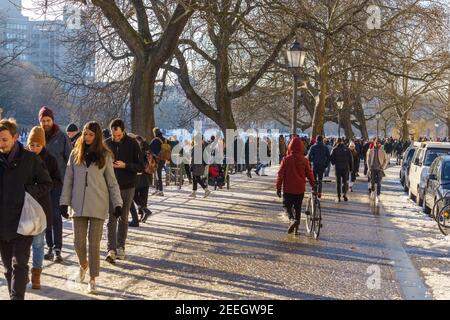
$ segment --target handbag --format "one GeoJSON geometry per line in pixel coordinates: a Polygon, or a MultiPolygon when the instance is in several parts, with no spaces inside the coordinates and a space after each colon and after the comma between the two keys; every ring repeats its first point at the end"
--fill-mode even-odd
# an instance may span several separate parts
{"type": "Polygon", "coordinates": [[[24,204],[22,208],[21,215],[17,231],[17,233],[26,236],[33,236],[38,235],[45,231],[47,227],[46,216],[41,206],[29,193],[25,192],[24,204]]]}

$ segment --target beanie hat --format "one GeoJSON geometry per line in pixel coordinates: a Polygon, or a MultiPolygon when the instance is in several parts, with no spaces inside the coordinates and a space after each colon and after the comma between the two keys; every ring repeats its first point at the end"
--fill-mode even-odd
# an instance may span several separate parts
{"type": "Polygon", "coordinates": [[[27,143],[28,145],[32,143],[37,143],[43,146],[47,145],[46,144],[45,135],[45,130],[38,126],[34,126],[36,127],[33,127],[29,135],[27,143]]]}
{"type": "Polygon", "coordinates": [[[66,129],[66,132],[75,132],[79,131],[78,127],[73,123],[72,123],[68,125],[66,129]]]}
{"type": "Polygon", "coordinates": [[[53,120],[54,120],[54,116],[53,111],[49,108],[43,105],[39,112],[39,121],[44,117],[49,117],[53,120]]]}

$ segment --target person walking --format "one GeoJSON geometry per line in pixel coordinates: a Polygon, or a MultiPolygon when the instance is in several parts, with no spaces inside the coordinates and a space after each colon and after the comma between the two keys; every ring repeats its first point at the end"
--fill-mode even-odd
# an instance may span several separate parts
{"type": "Polygon", "coordinates": [[[353,161],[352,166],[352,168],[350,176],[349,188],[352,193],[354,184],[356,181],[358,171],[360,160],[360,156],[356,148],[356,144],[354,142],[350,142],[349,149],[351,153],[353,161]]]}
{"type": "Polygon", "coordinates": [[[191,153],[191,163],[192,171],[193,187],[193,191],[189,197],[196,198],[198,183],[204,190],[204,198],[209,196],[211,192],[208,187],[205,183],[202,178],[205,172],[206,164],[205,159],[203,159],[204,150],[205,148],[205,144],[202,136],[199,134],[194,137],[193,146],[191,153]],[[201,149],[201,155],[199,154],[201,149]]]}
{"type": "MultiPolygon", "coordinates": [[[[46,142],[46,147],[48,151],[57,161],[60,174],[62,181],[64,178],[67,164],[72,148],[72,144],[69,138],[59,127],[55,122],[53,111],[44,105],[39,112],[39,118],[40,126],[45,130],[46,142]]],[[[46,240],[48,248],[48,252],[43,256],[47,260],[51,260],[57,263],[62,263],[63,261],[61,253],[63,244],[63,239],[62,235],[63,227],[62,218],[60,212],[59,202],[62,190],[60,186],[52,189],[51,193],[53,218],[52,221],[52,230],[49,230],[46,234],[46,240]]]]}
{"type": "Polygon", "coordinates": [[[316,140],[318,141],[310,148],[308,155],[308,159],[313,167],[314,178],[318,185],[317,193],[319,198],[321,198],[322,192],[322,182],[325,171],[328,166],[330,162],[330,153],[328,148],[324,145],[323,140],[323,136],[319,135],[316,140]]]}
{"type": "Polygon", "coordinates": [[[343,195],[344,201],[348,201],[347,193],[348,189],[348,184],[349,172],[351,172],[353,168],[353,158],[350,151],[345,145],[342,138],[337,138],[337,144],[331,154],[330,159],[331,163],[335,166],[336,184],[337,190],[337,197],[336,202],[341,202],[341,195],[343,195]]]}
{"type": "MultiPolygon", "coordinates": [[[[32,250],[32,262],[31,277],[32,289],[41,289],[41,275],[43,267],[43,263],[45,250],[45,240],[46,232],[52,229],[52,204],[50,191],[42,194],[36,199],[43,209],[46,216],[47,227],[45,231],[40,234],[33,237],[32,250]]],[[[39,156],[42,161],[52,180],[52,189],[62,187],[62,182],[56,159],[49,153],[45,147],[45,132],[41,127],[37,126],[32,128],[28,136],[27,149],[39,156]]]]}
{"type": "Polygon", "coordinates": [[[95,122],[89,122],[84,127],[80,139],[76,142],[75,147],[69,158],[60,203],[62,214],[68,219],[70,207],[70,216],[73,220],[74,245],[79,264],[79,272],[76,280],[81,283],[84,281],[88,268],[90,277],[87,292],[93,294],[97,293],[96,284],[96,279],[99,275],[100,263],[100,244],[102,237],[104,223],[110,210],[110,203],[112,203],[115,217],[120,217],[123,212],[122,207],[123,203],[119,186],[113,169],[113,156],[103,141],[101,126],[95,122]]]}
{"type": "Polygon", "coordinates": [[[285,137],[282,135],[280,135],[279,138],[279,160],[280,164],[283,158],[286,154],[287,149],[285,137]]]}
{"type": "Polygon", "coordinates": [[[75,144],[77,140],[81,135],[81,133],[77,125],[73,123],[72,123],[67,126],[66,131],[67,135],[70,139],[73,147],[75,144]]]}
{"type": "Polygon", "coordinates": [[[22,144],[18,141],[17,126],[14,119],[1,119],[0,124],[0,237],[0,252],[8,291],[11,300],[24,300],[28,278],[30,252],[33,240],[33,236],[22,235],[17,233],[25,200],[25,192],[29,193],[34,199],[38,199],[49,193],[52,186],[52,180],[41,159],[35,154],[25,149],[22,144]]]}
{"type": "Polygon", "coordinates": [[[297,137],[293,137],[288,146],[288,153],[283,159],[277,174],[276,187],[276,191],[279,198],[283,197],[283,205],[288,215],[290,222],[288,230],[288,234],[294,232],[294,229],[298,234],[298,227],[300,223],[301,215],[301,209],[305,191],[306,189],[306,178],[307,178],[313,190],[315,182],[313,173],[311,169],[309,161],[304,157],[304,146],[302,140],[297,137]]]}
{"type": "Polygon", "coordinates": [[[367,158],[368,164],[368,175],[370,178],[370,184],[371,186],[369,190],[370,196],[374,197],[375,193],[375,183],[376,185],[376,195],[375,199],[377,203],[380,201],[381,189],[381,183],[382,179],[385,175],[384,171],[387,167],[389,163],[389,159],[386,153],[383,149],[377,137],[370,148],[368,152],[367,158]]]}
{"type": "MultiPolygon", "coordinates": [[[[169,146],[168,141],[163,135],[159,128],[155,127],[153,130],[153,134],[155,138],[150,142],[150,151],[157,161],[157,177],[156,190],[154,195],[160,196],[164,196],[163,189],[162,171],[165,166],[166,162],[171,159],[167,159],[167,155],[164,155],[165,151],[162,146],[165,145],[165,147],[169,146]]],[[[167,169],[166,172],[167,175],[167,169]]]]}
{"type": "Polygon", "coordinates": [[[118,216],[111,210],[107,225],[107,235],[108,241],[107,248],[108,252],[106,260],[114,265],[116,259],[124,260],[126,255],[125,250],[125,246],[128,230],[128,219],[136,188],[138,181],[138,174],[144,171],[143,155],[137,141],[129,136],[125,131],[125,125],[122,119],[114,119],[110,125],[112,136],[104,142],[113,153],[114,159],[113,166],[116,178],[119,185],[123,204],[122,209],[122,213],[118,216]]]}
{"type": "MultiPolygon", "coordinates": [[[[139,222],[145,223],[149,217],[152,213],[148,208],[147,204],[150,185],[150,176],[145,171],[138,174],[138,183],[136,187],[134,196],[133,201],[134,202],[131,206],[130,211],[132,218],[132,220],[129,224],[130,227],[139,227],[139,222]],[[138,208],[137,212],[135,204],[138,208]],[[138,216],[139,213],[140,219],[138,216]]],[[[136,140],[140,146],[142,154],[145,155],[149,150],[149,146],[146,142],[142,136],[136,136],[136,140]]],[[[147,164],[147,157],[143,157],[145,167],[147,164]]]]}

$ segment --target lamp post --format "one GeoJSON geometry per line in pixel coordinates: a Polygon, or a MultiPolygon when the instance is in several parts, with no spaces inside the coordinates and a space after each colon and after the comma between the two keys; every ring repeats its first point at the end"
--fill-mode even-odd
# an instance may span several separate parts
{"type": "Polygon", "coordinates": [[[436,141],[438,141],[438,131],[439,123],[437,122],[436,121],[434,125],[436,129],[435,133],[436,141]]]}
{"type": "Polygon", "coordinates": [[[336,103],[337,104],[338,114],[338,138],[342,137],[341,136],[341,130],[340,117],[340,113],[344,106],[344,102],[342,98],[340,97],[339,97],[336,103]]]}
{"type": "Polygon", "coordinates": [[[377,126],[376,137],[379,138],[379,122],[381,118],[381,113],[379,112],[377,112],[376,115],[377,126]]]}
{"type": "Polygon", "coordinates": [[[298,110],[297,106],[298,74],[300,69],[303,65],[305,59],[306,53],[303,49],[300,43],[296,39],[289,50],[287,50],[287,55],[288,65],[293,75],[293,105],[292,110],[291,129],[291,133],[295,135],[297,134],[297,118],[298,110]]]}

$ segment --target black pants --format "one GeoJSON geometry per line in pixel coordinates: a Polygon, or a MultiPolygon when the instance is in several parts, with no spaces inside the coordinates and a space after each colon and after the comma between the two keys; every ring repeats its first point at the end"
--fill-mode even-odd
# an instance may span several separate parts
{"type": "Polygon", "coordinates": [[[29,270],[28,262],[30,257],[30,251],[33,240],[33,236],[19,236],[18,238],[8,241],[0,240],[0,252],[5,271],[5,277],[7,281],[8,289],[11,300],[24,300],[29,270]]]}
{"type": "Polygon", "coordinates": [[[192,181],[192,177],[191,173],[190,166],[189,164],[184,164],[184,166],[185,172],[187,176],[189,181],[192,181]]]}
{"type": "Polygon", "coordinates": [[[163,167],[164,168],[166,160],[160,160],[158,161],[157,170],[157,181],[156,190],[161,191],[163,191],[162,171],[163,167]]]}
{"type": "Polygon", "coordinates": [[[325,170],[325,168],[316,168],[316,166],[313,170],[314,176],[316,183],[317,187],[318,185],[318,189],[317,191],[318,193],[322,193],[322,182],[325,170]],[[320,182],[320,183],[317,182],[321,181],[320,182]]]}
{"type": "Polygon", "coordinates": [[[135,202],[131,205],[130,212],[132,217],[132,221],[136,222],[139,221],[138,214],[135,205],[139,206],[138,207],[138,211],[142,214],[142,208],[147,208],[148,199],[149,187],[145,187],[143,188],[135,189],[135,192],[133,200],[135,202]]]}
{"type": "Polygon", "coordinates": [[[293,219],[300,221],[301,215],[301,211],[302,203],[304,198],[304,194],[297,194],[299,195],[284,193],[283,196],[283,206],[285,209],[288,215],[290,220],[293,219]],[[294,214],[293,210],[294,212],[295,210],[295,216],[294,214]]]}
{"type": "Polygon", "coordinates": [[[371,173],[370,177],[371,185],[371,190],[374,191],[375,191],[375,184],[377,184],[377,189],[376,189],[378,197],[381,193],[381,187],[382,175],[382,171],[380,170],[372,170],[371,173]]]}
{"type": "Polygon", "coordinates": [[[346,195],[347,194],[348,186],[348,182],[349,174],[348,170],[344,169],[345,170],[340,169],[336,169],[336,183],[337,193],[338,197],[341,197],[342,194],[346,195]]]}
{"type": "Polygon", "coordinates": [[[351,174],[351,182],[355,182],[357,177],[356,178],[357,171],[352,171],[351,174]]]}
{"type": "Polygon", "coordinates": [[[197,191],[197,184],[200,184],[203,189],[206,189],[207,187],[202,178],[200,177],[202,176],[193,176],[193,191],[197,191]]]}

